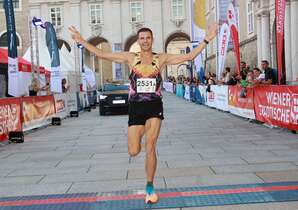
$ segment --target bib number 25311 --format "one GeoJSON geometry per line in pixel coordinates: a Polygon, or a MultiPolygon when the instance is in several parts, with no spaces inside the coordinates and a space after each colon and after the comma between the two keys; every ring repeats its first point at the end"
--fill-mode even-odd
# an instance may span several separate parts
{"type": "Polygon", "coordinates": [[[148,78],[144,78],[140,79],[137,79],[137,92],[140,93],[154,93],[156,90],[156,79],[148,78]]]}

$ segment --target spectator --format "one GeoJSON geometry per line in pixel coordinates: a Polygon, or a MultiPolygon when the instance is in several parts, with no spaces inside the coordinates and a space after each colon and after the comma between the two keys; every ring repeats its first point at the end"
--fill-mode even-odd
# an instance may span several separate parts
{"type": "Polygon", "coordinates": [[[69,89],[70,87],[71,86],[67,85],[67,82],[65,78],[63,78],[62,81],[62,93],[66,93],[69,89]]]}
{"type": "Polygon", "coordinates": [[[230,85],[236,85],[237,83],[237,75],[235,72],[233,75],[232,73],[230,80],[225,84],[230,85]]]}
{"type": "Polygon", "coordinates": [[[240,75],[242,80],[245,80],[249,69],[246,63],[247,62],[242,61],[240,64],[240,75]]]}
{"type": "Polygon", "coordinates": [[[41,90],[41,95],[50,95],[51,94],[50,89],[50,84],[47,80],[46,83],[40,90],[41,90]]]}
{"type": "Polygon", "coordinates": [[[261,83],[264,84],[275,85],[277,83],[277,79],[275,75],[274,76],[274,71],[273,69],[269,67],[269,62],[267,60],[263,60],[261,63],[261,66],[263,71],[265,75],[265,80],[261,83]]]}
{"type": "Polygon", "coordinates": [[[228,80],[229,82],[232,77],[232,75],[230,71],[231,71],[230,67],[226,67],[225,70],[225,74],[226,74],[224,79],[224,83],[227,84],[228,82],[228,80]]]}
{"type": "Polygon", "coordinates": [[[226,74],[227,73],[223,72],[222,71],[221,76],[217,83],[220,84],[225,84],[225,80],[226,74]]]}
{"type": "Polygon", "coordinates": [[[263,82],[265,78],[265,74],[263,73],[262,72],[259,68],[255,67],[253,70],[254,84],[259,84],[263,82]]]}
{"type": "Polygon", "coordinates": [[[39,82],[37,78],[33,78],[30,86],[29,87],[29,96],[37,96],[39,91],[40,91],[40,89],[39,82]]]}

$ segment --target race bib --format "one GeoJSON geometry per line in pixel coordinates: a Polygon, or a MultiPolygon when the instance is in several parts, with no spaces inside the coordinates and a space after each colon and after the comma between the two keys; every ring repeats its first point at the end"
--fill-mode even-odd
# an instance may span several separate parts
{"type": "Polygon", "coordinates": [[[156,91],[156,80],[155,78],[151,79],[153,78],[143,78],[141,79],[137,79],[137,93],[155,93],[156,91]]]}

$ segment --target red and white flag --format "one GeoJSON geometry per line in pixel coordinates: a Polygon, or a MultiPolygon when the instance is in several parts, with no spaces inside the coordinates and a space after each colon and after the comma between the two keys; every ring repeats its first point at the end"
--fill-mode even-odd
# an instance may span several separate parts
{"type": "Polygon", "coordinates": [[[239,36],[237,23],[235,9],[233,3],[230,3],[228,7],[227,17],[230,29],[231,35],[232,33],[232,38],[234,47],[235,57],[236,55],[237,67],[237,73],[240,74],[240,51],[239,36]]]}
{"type": "Polygon", "coordinates": [[[218,66],[217,75],[219,79],[220,77],[222,72],[223,72],[225,61],[226,56],[229,42],[230,38],[230,29],[227,23],[223,23],[221,27],[219,41],[219,45],[218,62],[218,66]]]}

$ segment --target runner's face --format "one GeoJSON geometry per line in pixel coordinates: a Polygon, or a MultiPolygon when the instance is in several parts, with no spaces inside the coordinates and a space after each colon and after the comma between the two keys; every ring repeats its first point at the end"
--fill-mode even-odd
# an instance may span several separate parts
{"type": "Polygon", "coordinates": [[[146,31],[147,32],[140,32],[138,38],[138,42],[141,48],[141,50],[146,51],[150,50],[152,49],[152,45],[153,39],[151,33],[146,31]]]}

